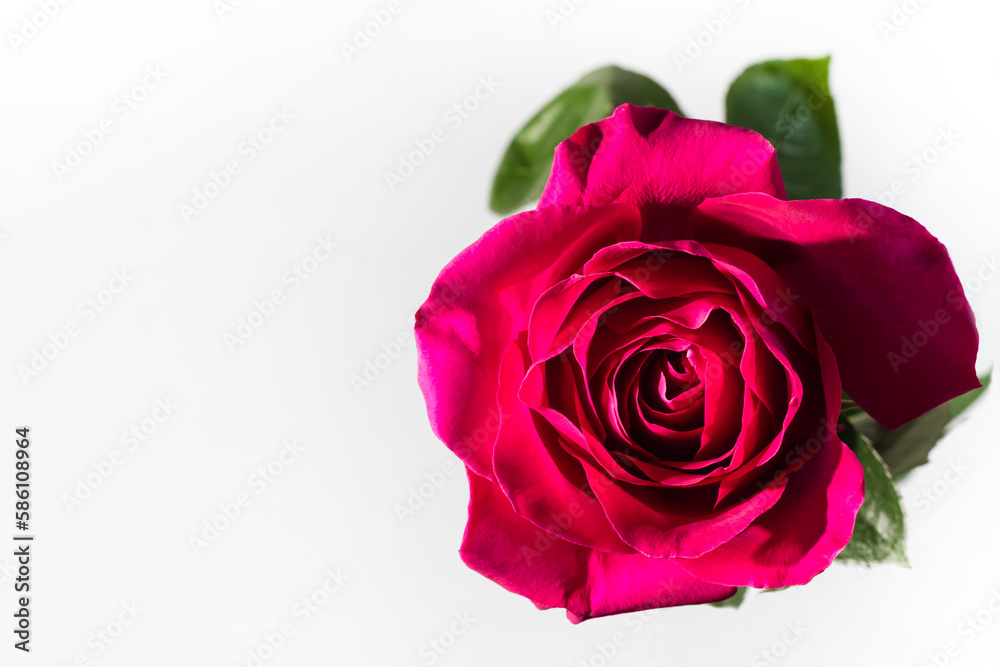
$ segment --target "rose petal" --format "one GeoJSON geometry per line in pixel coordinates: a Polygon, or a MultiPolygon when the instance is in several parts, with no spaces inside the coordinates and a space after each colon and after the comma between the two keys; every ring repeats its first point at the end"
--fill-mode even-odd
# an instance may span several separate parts
{"type": "Polygon", "coordinates": [[[581,465],[558,444],[558,436],[540,420],[533,419],[530,410],[516,396],[528,362],[525,342],[515,339],[508,347],[501,364],[499,402],[504,415],[494,449],[493,467],[495,478],[517,513],[548,532],[559,534],[568,541],[609,552],[634,553],[633,549],[622,542],[611,526],[599,504],[583,490],[589,486],[581,465]]]}
{"type": "Polygon", "coordinates": [[[980,386],[974,369],[979,341],[973,315],[944,246],[916,221],[889,208],[862,200],[782,201],[763,194],[747,194],[707,200],[694,210],[694,234],[697,239],[739,246],[771,265],[813,314],[818,326],[836,353],[845,391],[886,428],[896,428],[942,403],[980,386]]]}
{"type": "Polygon", "coordinates": [[[707,583],[689,574],[670,559],[656,559],[634,554],[609,554],[576,545],[546,533],[515,513],[508,500],[495,484],[469,471],[470,491],[469,518],[460,552],[462,559],[470,568],[494,581],[510,591],[528,598],[539,608],[566,607],[568,619],[575,623],[591,618],[655,608],[719,601],[733,595],[736,588],[707,583]]]}
{"type": "Polygon", "coordinates": [[[537,361],[560,353],[572,343],[573,339],[588,320],[601,313],[616,299],[622,295],[623,281],[613,274],[597,274],[584,276],[574,275],[543,293],[533,307],[528,328],[528,348],[532,360],[537,361]]]}
{"type": "Polygon", "coordinates": [[[597,208],[545,207],[509,218],[496,225],[448,264],[438,277],[426,302],[417,313],[415,330],[419,368],[419,383],[424,395],[432,428],[437,436],[477,473],[492,479],[492,452],[499,415],[496,404],[497,376],[501,356],[508,342],[526,328],[531,307],[543,291],[572,274],[600,248],[637,237],[640,223],[637,209],[623,205],[597,208]]]}
{"type": "Polygon", "coordinates": [[[694,488],[676,488],[624,485],[609,479],[603,472],[585,463],[583,467],[590,482],[590,486],[604,510],[609,520],[624,542],[643,554],[654,557],[694,557],[705,553],[730,540],[777,503],[784,491],[784,481],[780,480],[768,486],[742,503],[719,508],[715,507],[716,493],[712,487],[694,488]]]}
{"type": "Polygon", "coordinates": [[[775,152],[771,144],[756,132],[717,122],[685,118],[668,111],[625,104],[619,107],[610,118],[580,129],[557,147],[552,171],[540,201],[541,205],[554,204],[589,205],[625,202],[639,205],[656,204],[683,209],[695,206],[706,198],[744,192],[764,192],[784,199],[785,193],[775,152]]]}

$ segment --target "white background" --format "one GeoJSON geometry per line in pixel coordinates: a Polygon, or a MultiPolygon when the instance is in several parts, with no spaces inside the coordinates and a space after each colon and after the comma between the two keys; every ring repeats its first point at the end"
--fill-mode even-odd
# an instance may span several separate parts
{"type": "Polygon", "coordinates": [[[892,2],[771,0],[699,3],[590,0],[552,26],[558,2],[405,0],[389,25],[349,61],[341,49],[388,1],[248,0],[221,17],[213,0],[67,2],[24,43],[11,43],[40,10],[36,0],[4,0],[0,52],[0,398],[2,517],[11,515],[14,427],[31,425],[34,472],[33,651],[27,657],[12,648],[12,546],[0,548],[0,665],[254,665],[249,655],[287,621],[295,631],[265,665],[437,665],[600,666],[600,647],[622,632],[612,665],[771,665],[759,651],[775,647],[783,665],[922,665],[954,640],[953,665],[993,665],[1000,654],[1000,617],[970,634],[962,624],[1000,592],[995,391],[901,488],[911,515],[910,568],[834,566],[807,587],[753,598],[740,610],[686,607],[570,625],[561,609],[544,612],[467,569],[458,558],[468,495],[464,477],[454,474],[404,523],[393,508],[453,456],[431,434],[416,380],[416,350],[408,343],[371,384],[356,392],[350,380],[412,326],[412,317],[443,264],[499,219],[485,207],[493,170],[515,129],[560,89],[595,67],[616,62],[661,80],[690,116],[721,120],[726,87],[747,64],[770,58],[833,55],[832,76],[844,151],[845,195],[876,199],[898,179],[904,190],[893,205],[921,221],[949,247],[981,324],[981,372],[994,363],[1000,326],[992,264],[1000,248],[997,214],[997,3],[982,1],[910,3],[900,29],[883,36],[892,2]],[[438,126],[448,139],[393,192],[384,176],[438,126]],[[232,352],[223,337],[277,288],[285,301],[232,352]],[[253,502],[198,554],[189,541],[242,492],[253,502]],[[187,223],[180,211],[232,159],[241,172],[187,223]],[[61,181],[54,167],[107,117],[114,129],[61,181]],[[445,122],[444,113],[474,92],[481,76],[501,84],[458,128],[445,122]],[[340,248],[297,288],[282,278],[329,236],[340,248]],[[240,144],[266,127],[276,107],[296,117],[251,161],[240,144]],[[685,68],[674,59],[725,8],[734,18],[685,68]],[[263,488],[250,478],[293,438],[302,450],[263,488]],[[914,180],[911,161],[949,127],[959,138],[914,180]],[[167,74],[125,118],[116,103],[157,66],[167,74]],[[427,647],[449,629],[456,612],[476,620],[442,655],[427,647]],[[17,370],[45,348],[53,358],[26,381],[17,370]],[[292,611],[302,596],[325,600],[307,619],[292,611]],[[337,569],[349,579],[333,594],[316,593],[337,569]],[[122,434],[145,427],[150,434],[131,452],[122,434]],[[119,293],[103,292],[122,268],[132,277],[119,293]],[[149,420],[167,398],[178,406],[161,424],[149,420]],[[74,323],[78,332],[60,349],[45,346],[74,323]],[[118,633],[118,617],[131,622],[108,646],[96,632],[118,633]],[[142,609],[133,622],[120,610],[131,603],[142,609]],[[788,622],[806,628],[800,639],[785,633],[788,622]],[[86,299],[105,300],[101,313],[91,313],[86,299]],[[945,479],[951,463],[966,471],[945,479]]]}

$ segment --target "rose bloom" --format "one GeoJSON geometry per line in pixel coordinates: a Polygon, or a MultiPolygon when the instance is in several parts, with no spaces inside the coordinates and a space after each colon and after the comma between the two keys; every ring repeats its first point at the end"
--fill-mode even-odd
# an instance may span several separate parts
{"type": "Polygon", "coordinates": [[[787,201],[774,149],[757,133],[725,124],[684,118],[667,111],[623,105],[610,118],[579,130],[556,150],[553,169],[537,209],[503,220],[455,258],[440,274],[416,319],[420,382],[434,433],[466,464],[471,490],[468,523],[460,553],[466,565],[543,608],[564,607],[571,621],[628,611],[723,600],[742,587],[773,588],[804,584],[827,568],[850,540],[864,493],[863,466],[836,434],[843,390],[886,428],[897,427],[945,401],[979,386],[974,369],[978,340],[972,314],[945,248],[918,222],[882,205],[858,199],[787,201]]]}

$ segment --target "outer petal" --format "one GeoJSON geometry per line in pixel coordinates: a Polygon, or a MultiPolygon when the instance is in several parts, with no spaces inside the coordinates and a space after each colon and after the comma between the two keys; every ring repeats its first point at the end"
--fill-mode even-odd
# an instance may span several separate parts
{"type": "Polygon", "coordinates": [[[525,596],[540,608],[565,607],[570,620],[576,623],[589,618],[654,608],[718,601],[733,596],[736,588],[709,583],[689,574],[673,560],[623,554],[608,554],[569,543],[536,527],[515,513],[508,500],[495,484],[469,471],[470,495],[469,518],[460,554],[469,567],[515,593],[525,596]]]}
{"type": "Polygon", "coordinates": [[[517,398],[517,391],[525,372],[527,357],[523,340],[511,342],[503,358],[500,377],[500,402],[504,415],[494,450],[494,473],[499,486],[520,515],[548,532],[564,536],[565,540],[610,552],[634,553],[634,549],[622,542],[608,520],[601,506],[583,490],[588,488],[587,478],[580,462],[563,449],[553,429],[539,419],[533,420],[530,409],[517,398]]]}
{"type": "Polygon", "coordinates": [[[526,329],[531,307],[542,292],[579,269],[600,248],[638,237],[639,213],[634,207],[622,205],[596,208],[544,207],[503,220],[448,264],[436,280],[429,297],[416,315],[415,335],[419,356],[419,383],[424,394],[431,424],[438,437],[478,474],[492,478],[492,452],[500,417],[496,400],[498,371],[503,351],[517,333],[526,329]]]}
{"type": "Polygon", "coordinates": [[[978,339],[973,315],[944,246],[916,221],[889,208],[862,199],[785,201],[761,194],[746,194],[707,200],[694,209],[692,225],[695,239],[742,247],[772,266],[813,314],[818,326],[835,352],[846,392],[886,428],[896,428],[950,399],[980,386],[975,373],[978,339]]]}
{"type": "Polygon", "coordinates": [[[734,539],[699,557],[687,560],[677,559],[684,569],[696,576],[719,583],[760,588],[775,588],[805,584],[827,568],[851,539],[856,515],[863,500],[863,472],[856,456],[834,436],[805,466],[790,475],[784,498],[734,539]]]}
{"type": "Polygon", "coordinates": [[[669,111],[626,104],[618,108],[611,117],[580,129],[557,147],[552,172],[540,200],[541,204],[595,205],[619,202],[663,204],[672,207],[691,208],[706,198],[744,192],[763,192],[784,199],[785,192],[774,148],[762,136],[752,131],[716,122],[684,118],[669,111]]]}

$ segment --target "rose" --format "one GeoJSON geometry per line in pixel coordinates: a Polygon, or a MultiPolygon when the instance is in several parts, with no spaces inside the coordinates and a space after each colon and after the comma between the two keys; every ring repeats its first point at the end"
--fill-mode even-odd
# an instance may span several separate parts
{"type": "Polygon", "coordinates": [[[471,489],[469,519],[460,554],[470,567],[544,608],[565,607],[571,621],[621,612],[726,599],[740,586],[771,588],[808,583],[848,544],[863,496],[863,471],[857,457],[836,435],[843,389],[885,427],[897,426],[978,385],[974,369],[978,341],[971,313],[944,247],[917,222],[889,208],[861,200],[786,201],[774,149],[757,133],[713,122],[685,119],[667,111],[624,105],[609,119],[580,129],[557,149],[553,170],[537,209],[503,220],[444,268],[416,319],[421,384],[434,432],[466,463],[471,489]],[[945,310],[948,316],[912,359],[889,361],[921,326],[945,310]]]}

